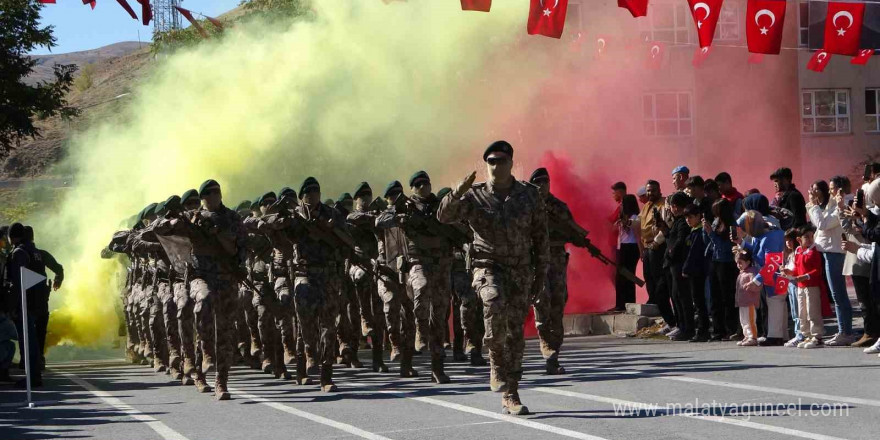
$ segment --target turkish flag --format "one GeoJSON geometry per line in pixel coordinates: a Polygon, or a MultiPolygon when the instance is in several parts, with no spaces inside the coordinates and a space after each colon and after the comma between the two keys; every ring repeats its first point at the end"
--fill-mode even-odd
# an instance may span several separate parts
{"type": "Polygon", "coordinates": [[[688,0],[697,29],[700,47],[706,47],[711,45],[713,39],[723,0],[688,0]]]}
{"type": "Polygon", "coordinates": [[[152,9],[149,0],[137,0],[142,6],[142,22],[145,26],[149,24],[153,17],[152,9]]]}
{"type": "Polygon", "coordinates": [[[707,59],[711,49],[711,47],[705,47],[703,48],[696,48],[693,56],[692,63],[692,67],[698,67],[707,59]]]}
{"type": "Polygon", "coordinates": [[[748,0],[746,18],[746,33],[749,52],[767,54],[779,54],[782,42],[786,4],[786,0],[748,0]]]}
{"type": "Polygon", "coordinates": [[[832,54],[851,55],[856,55],[859,49],[865,5],[864,3],[828,2],[824,38],[824,50],[832,54]]]}
{"type": "Polygon", "coordinates": [[[790,281],[788,278],[780,276],[775,282],[774,287],[774,294],[780,295],[787,294],[790,281]]]}
{"type": "Polygon", "coordinates": [[[807,69],[817,72],[823,72],[831,57],[831,54],[824,50],[817,50],[808,62],[807,69]]]}
{"type": "Polygon", "coordinates": [[[764,54],[758,53],[750,53],[748,59],[748,64],[760,64],[763,60],[764,54]]]}
{"type": "Polygon", "coordinates": [[[222,31],[225,27],[222,22],[221,23],[218,19],[211,17],[205,16],[206,19],[210,22],[216,27],[222,31]]]}
{"type": "Polygon", "coordinates": [[[178,6],[173,7],[180,12],[197,30],[203,38],[207,38],[208,36],[207,32],[204,29],[192,15],[191,11],[185,9],[178,6]]]}
{"type": "Polygon", "coordinates": [[[480,11],[485,12],[489,12],[491,7],[491,0],[461,0],[461,4],[462,10],[480,11]]]}
{"type": "Polygon", "coordinates": [[[781,267],[784,262],[784,254],[781,252],[771,253],[773,252],[768,252],[765,256],[765,261],[775,264],[777,267],[781,267]]]}
{"type": "Polygon", "coordinates": [[[654,42],[649,45],[649,49],[647,61],[647,68],[654,70],[658,70],[661,68],[663,59],[665,55],[665,45],[660,42],[654,42]]]}
{"type": "Polygon", "coordinates": [[[641,17],[647,15],[648,0],[618,0],[618,6],[627,9],[631,13],[633,17],[641,17]]]}
{"type": "Polygon", "coordinates": [[[861,49],[857,55],[851,59],[850,63],[856,65],[866,65],[871,58],[874,54],[875,50],[873,49],[861,49]]]}
{"type": "Polygon", "coordinates": [[[554,38],[560,38],[562,34],[564,26],[567,9],[568,0],[531,0],[530,11],[527,26],[527,32],[531,35],[538,34],[554,38]]]}
{"type": "Polygon", "coordinates": [[[606,53],[607,47],[607,41],[608,37],[603,35],[597,36],[596,45],[596,59],[601,58],[606,53]]]}
{"type": "Polygon", "coordinates": [[[761,269],[760,274],[762,276],[764,285],[771,286],[774,284],[774,276],[780,267],[772,262],[766,261],[764,267],[761,269]]]}
{"type": "Polygon", "coordinates": [[[89,4],[92,10],[94,10],[96,6],[96,0],[83,0],[83,4],[89,4]]]}
{"type": "Polygon", "coordinates": [[[117,1],[120,5],[122,7],[126,10],[133,19],[137,20],[137,17],[135,13],[131,7],[126,0],[117,0],[117,1]]]}

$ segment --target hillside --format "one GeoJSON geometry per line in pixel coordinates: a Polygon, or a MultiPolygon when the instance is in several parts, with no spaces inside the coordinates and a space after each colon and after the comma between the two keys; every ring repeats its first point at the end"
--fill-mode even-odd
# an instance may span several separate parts
{"type": "Polygon", "coordinates": [[[149,43],[129,42],[121,42],[90,50],[58,54],[33,56],[37,63],[32,73],[28,77],[25,82],[31,84],[41,81],[54,81],[53,64],[75,64],[82,68],[85,64],[96,63],[123,56],[149,45],[149,43]]]}

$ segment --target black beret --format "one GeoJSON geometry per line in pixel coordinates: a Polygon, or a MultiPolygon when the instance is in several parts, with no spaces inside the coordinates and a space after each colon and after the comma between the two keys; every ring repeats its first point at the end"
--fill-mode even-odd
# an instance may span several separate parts
{"type": "Polygon", "coordinates": [[[251,201],[247,200],[243,200],[245,201],[240,202],[236,209],[236,211],[247,210],[245,211],[250,210],[251,205],[251,201]]]}
{"type": "Polygon", "coordinates": [[[200,185],[198,193],[199,197],[203,197],[206,190],[210,188],[216,187],[218,188],[220,187],[219,183],[215,180],[212,179],[208,179],[200,185]]]}
{"type": "Polygon", "coordinates": [[[297,197],[296,191],[289,187],[284,187],[279,191],[278,196],[275,196],[275,193],[272,193],[272,196],[276,198],[287,196],[289,196],[295,198],[297,197]]]}
{"type": "Polygon", "coordinates": [[[402,192],[403,188],[401,183],[399,181],[395,180],[388,184],[384,192],[383,197],[389,197],[390,194],[396,192],[402,192]]]}
{"type": "Polygon", "coordinates": [[[300,198],[307,192],[315,189],[320,190],[320,186],[318,181],[313,177],[307,177],[303,182],[301,186],[299,194],[300,198]]]}
{"type": "Polygon", "coordinates": [[[183,193],[181,197],[180,196],[181,201],[181,205],[187,201],[191,198],[199,198],[199,194],[197,190],[195,189],[190,189],[183,193]]]}
{"type": "Polygon", "coordinates": [[[155,215],[155,210],[158,204],[156,203],[152,203],[145,207],[143,211],[142,219],[150,215],[155,215]]]}
{"type": "Polygon", "coordinates": [[[508,142],[503,140],[499,140],[494,142],[488,146],[484,152],[483,157],[484,162],[492,152],[501,152],[506,153],[512,160],[513,156],[513,148],[508,142]]]}
{"type": "MultiPolygon", "coordinates": [[[[259,205],[263,205],[263,203],[270,199],[275,199],[277,200],[278,198],[274,192],[270,191],[269,191],[258,198],[258,203],[259,205]]],[[[293,190],[289,188],[284,188],[286,189],[290,189],[291,193],[293,190]]],[[[284,194],[284,189],[282,189],[282,194],[284,194]]],[[[295,196],[295,191],[294,193],[294,198],[295,196]]]]}
{"type": "Polygon", "coordinates": [[[451,192],[451,188],[447,187],[443,187],[445,188],[441,188],[436,194],[438,198],[442,198],[447,194],[451,192]]]}
{"type": "Polygon", "coordinates": [[[337,202],[341,202],[340,203],[346,200],[352,200],[352,198],[351,194],[346,192],[347,193],[343,193],[338,199],[337,202]]]}
{"type": "Polygon", "coordinates": [[[182,205],[180,196],[175,195],[171,195],[167,200],[163,202],[165,207],[166,211],[178,211],[182,210],[182,205]]]}
{"type": "Polygon", "coordinates": [[[540,181],[549,181],[550,179],[549,174],[546,168],[541,167],[535,170],[531,175],[529,180],[532,184],[540,181]]]}
{"type": "Polygon", "coordinates": [[[361,182],[356,188],[354,193],[354,197],[358,197],[363,194],[367,192],[371,193],[372,195],[372,190],[368,182],[361,182]]]}
{"type": "Polygon", "coordinates": [[[166,202],[162,201],[158,203],[157,203],[155,207],[153,209],[151,213],[157,217],[159,217],[163,216],[166,211],[167,211],[165,207],[165,203],[166,202]]]}
{"type": "Polygon", "coordinates": [[[412,175],[409,180],[409,186],[413,188],[417,182],[421,181],[426,181],[430,184],[430,178],[428,174],[424,170],[420,170],[412,175]]]}
{"type": "Polygon", "coordinates": [[[259,209],[259,205],[260,199],[258,196],[256,199],[255,197],[250,206],[250,210],[254,211],[259,209]]]}

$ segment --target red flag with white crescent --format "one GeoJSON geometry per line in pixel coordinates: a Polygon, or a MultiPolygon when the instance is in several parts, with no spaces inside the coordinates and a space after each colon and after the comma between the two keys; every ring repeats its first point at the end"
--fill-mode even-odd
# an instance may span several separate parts
{"type": "Polygon", "coordinates": [[[224,24],[216,18],[205,16],[206,19],[210,22],[216,27],[222,30],[225,28],[224,24]]]}
{"type": "Polygon", "coordinates": [[[648,0],[618,0],[618,7],[626,9],[632,14],[633,17],[642,17],[647,15],[648,0]]]}
{"type": "Polygon", "coordinates": [[[491,7],[492,0],[461,0],[461,6],[462,10],[489,12],[491,7]]]}
{"type": "Polygon", "coordinates": [[[784,260],[784,254],[781,252],[768,252],[765,256],[765,260],[774,264],[778,267],[783,266],[784,260]]]}
{"type": "Polygon", "coordinates": [[[96,0],[84,0],[84,4],[89,4],[92,10],[94,10],[96,6],[96,0]]]}
{"type": "Polygon", "coordinates": [[[866,65],[871,58],[874,54],[875,50],[873,49],[861,49],[857,55],[851,59],[850,63],[856,65],[866,65]]]}
{"type": "Polygon", "coordinates": [[[787,294],[790,281],[788,278],[780,276],[776,280],[774,286],[774,294],[780,295],[787,294]]]}
{"type": "Polygon", "coordinates": [[[700,47],[706,47],[712,44],[723,0],[687,0],[698,32],[700,47]]]}
{"type": "Polygon", "coordinates": [[[597,36],[596,45],[596,59],[600,58],[606,54],[607,48],[607,43],[608,37],[603,35],[597,36]]]}
{"type": "Polygon", "coordinates": [[[698,67],[707,59],[709,54],[711,50],[711,47],[706,47],[702,48],[696,48],[692,60],[692,67],[698,67]]]}
{"type": "Polygon", "coordinates": [[[207,38],[208,36],[207,32],[204,29],[193,16],[190,10],[182,8],[178,6],[175,6],[175,9],[179,11],[197,30],[203,38],[207,38]]]}
{"type": "Polygon", "coordinates": [[[152,9],[149,0],[137,0],[142,6],[142,22],[145,26],[149,24],[153,17],[152,9]]]}
{"type": "Polygon", "coordinates": [[[831,57],[830,53],[824,50],[817,50],[810,59],[807,64],[807,69],[817,72],[823,72],[829,61],[831,57]]]}
{"type": "Polygon", "coordinates": [[[554,38],[561,38],[563,31],[567,10],[568,0],[531,0],[530,11],[527,26],[527,31],[531,36],[536,34],[554,38]]]}
{"type": "Polygon", "coordinates": [[[779,54],[782,42],[786,4],[786,0],[748,0],[746,18],[746,33],[749,52],[767,54],[779,54]]]}
{"type": "Polygon", "coordinates": [[[763,284],[766,286],[772,286],[774,283],[774,276],[778,270],[779,266],[769,261],[765,261],[765,265],[763,267],[760,271],[760,275],[762,276],[763,280],[763,284]]]}
{"type": "Polygon", "coordinates": [[[646,61],[647,67],[652,70],[658,70],[661,68],[664,56],[665,56],[665,45],[660,42],[654,42],[648,45],[648,57],[646,61]]]}
{"type": "Polygon", "coordinates": [[[859,49],[863,18],[866,4],[860,3],[828,2],[824,38],[824,50],[832,54],[856,55],[859,49]]]}
{"type": "Polygon", "coordinates": [[[134,19],[137,20],[138,18],[135,13],[134,11],[128,3],[127,0],[117,0],[117,1],[124,10],[134,19]]]}

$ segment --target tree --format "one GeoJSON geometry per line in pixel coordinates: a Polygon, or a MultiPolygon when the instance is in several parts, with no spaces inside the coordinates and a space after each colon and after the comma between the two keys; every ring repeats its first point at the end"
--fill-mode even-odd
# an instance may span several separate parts
{"type": "Polygon", "coordinates": [[[67,106],[66,96],[73,81],[73,75],[78,68],[74,65],[54,65],[55,82],[42,81],[35,85],[24,84],[23,79],[31,73],[36,61],[27,54],[37,47],[53,48],[56,40],[52,34],[53,26],[40,27],[38,21],[42,5],[36,0],[0,0],[0,158],[6,157],[22,138],[29,137],[34,138],[40,135],[40,131],[34,124],[34,120],[59,115],[65,118],[75,116],[79,113],[77,109],[67,106]]]}

